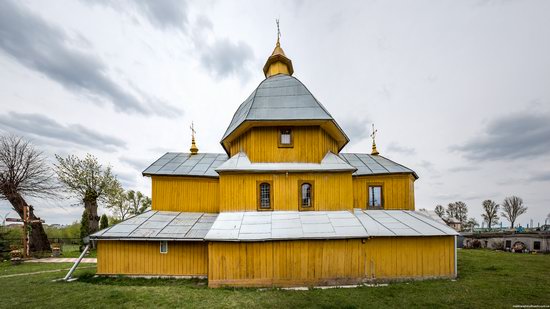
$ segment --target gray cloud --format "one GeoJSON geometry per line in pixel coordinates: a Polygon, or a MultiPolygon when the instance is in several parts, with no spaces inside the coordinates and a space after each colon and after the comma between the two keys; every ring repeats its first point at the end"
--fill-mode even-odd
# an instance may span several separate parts
{"type": "Polygon", "coordinates": [[[126,147],[126,143],[122,140],[115,137],[102,134],[89,129],[79,124],[63,125],[48,117],[37,114],[29,114],[13,112],[0,115],[0,130],[9,133],[19,134],[33,138],[56,140],[63,143],[67,143],[88,148],[98,149],[110,152],[126,147]]]}
{"type": "Polygon", "coordinates": [[[87,4],[99,4],[113,9],[118,12],[124,12],[131,15],[134,11],[140,15],[146,18],[151,25],[165,31],[168,29],[185,31],[188,24],[188,16],[187,11],[188,7],[186,1],[178,0],[149,0],[127,1],[101,0],[89,1],[81,1],[87,4]]]}
{"type": "Polygon", "coordinates": [[[369,123],[370,125],[370,120],[366,117],[361,119],[357,118],[351,118],[345,119],[339,123],[341,124],[342,128],[350,140],[350,144],[358,143],[369,136],[370,132],[369,123]]]}
{"type": "Polygon", "coordinates": [[[448,169],[449,172],[457,173],[458,172],[467,172],[480,170],[480,168],[479,166],[475,166],[472,165],[468,166],[459,166],[453,167],[448,169]]]}
{"type": "Polygon", "coordinates": [[[544,113],[535,114],[535,113],[522,112],[498,118],[490,122],[487,126],[484,134],[478,137],[472,139],[463,145],[453,146],[450,150],[461,152],[467,158],[473,160],[505,160],[529,157],[534,157],[550,153],[550,114],[544,113]]]}
{"type": "Polygon", "coordinates": [[[201,50],[202,54],[200,58],[201,63],[210,73],[219,78],[224,78],[233,75],[244,77],[246,79],[250,74],[247,68],[254,56],[252,49],[247,43],[241,41],[233,42],[225,38],[214,41],[212,44],[204,46],[201,50]]]}
{"type": "MultiPolygon", "coordinates": [[[[176,109],[171,107],[157,109],[150,107],[150,99],[140,99],[127,91],[108,77],[106,65],[99,59],[90,54],[78,50],[75,46],[70,44],[71,40],[62,30],[49,23],[21,6],[10,1],[0,1],[0,49],[24,66],[28,68],[39,72],[70,90],[94,97],[98,97],[110,101],[118,112],[145,114],[154,114],[171,117],[182,113],[176,109]]],[[[161,102],[161,106],[167,106],[161,102]]]]}
{"type": "Polygon", "coordinates": [[[149,21],[153,25],[163,29],[173,28],[180,29],[184,29],[188,22],[187,15],[187,4],[185,1],[177,0],[148,0],[144,1],[132,1],[141,12],[149,21]]]}
{"type": "Polygon", "coordinates": [[[532,179],[530,180],[543,182],[550,181],[550,171],[544,171],[546,172],[541,172],[537,173],[532,177],[530,178],[532,179]]]}
{"type": "Polygon", "coordinates": [[[141,171],[145,170],[148,166],[152,164],[154,160],[148,159],[141,159],[133,158],[125,156],[122,156],[118,159],[122,162],[140,171],[141,171]]]}
{"type": "Polygon", "coordinates": [[[387,147],[386,151],[391,152],[399,153],[407,155],[412,155],[416,154],[416,150],[412,147],[403,146],[397,143],[393,142],[387,146],[387,147]]]}

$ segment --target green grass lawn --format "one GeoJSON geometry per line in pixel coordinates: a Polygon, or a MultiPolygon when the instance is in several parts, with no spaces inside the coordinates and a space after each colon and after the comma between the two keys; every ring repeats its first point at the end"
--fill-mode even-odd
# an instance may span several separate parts
{"type": "MultiPolygon", "coordinates": [[[[70,258],[79,257],[81,253],[79,249],[79,245],[74,245],[66,244],[62,247],[63,249],[60,257],[65,258],[70,258]]],[[[90,250],[88,255],[84,256],[87,257],[96,257],[96,250],[90,250]]]]}
{"type": "Polygon", "coordinates": [[[7,278],[1,278],[2,275],[56,269],[69,268],[72,264],[26,264],[11,266],[9,262],[0,263],[0,307],[20,308],[39,307],[61,308],[74,307],[84,308],[123,307],[200,307],[204,308],[221,307],[247,308],[252,307],[287,308],[318,307],[322,308],[337,307],[376,307],[423,308],[430,307],[473,308],[510,308],[514,305],[550,305],[550,255],[530,255],[481,250],[459,250],[459,276],[457,280],[439,280],[393,283],[388,286],[299,291],[244,289],[208,289],[204,280],[137,279],[121,278],[94,278],[95,268],[77,270],[75,274],[80,280],[73,282],[52,282],[52,280],[63,277],[66,272],[59,272],[7,278]]]}

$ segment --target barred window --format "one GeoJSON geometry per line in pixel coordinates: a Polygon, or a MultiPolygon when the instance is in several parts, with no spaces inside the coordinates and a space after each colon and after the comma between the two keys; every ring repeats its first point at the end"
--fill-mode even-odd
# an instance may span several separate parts
{"type": "Polygon", "coordinates": [[[313,206],[312,199],[312,186],[311,184],[306,182],[307,183],[302,183],[301,188],[301,207],[304,208],[310,208],[313,206]]]}
{"type": "Polygon", "coordinates": [[[259,208],[262,209],[270,209],[271,207],[271,187],[269,183],[260,183],[259,189],[260,193],[259,194],[259,200],[260,198],[259,204],[259,208]]]}

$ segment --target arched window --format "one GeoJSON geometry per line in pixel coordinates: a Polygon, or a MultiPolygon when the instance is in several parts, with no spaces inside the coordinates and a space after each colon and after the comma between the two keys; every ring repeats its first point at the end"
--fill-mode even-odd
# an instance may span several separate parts
{"type": "Polygon", "coordinates": [[[261,210],[267,210],[272,209],[272,199],[271,182],[267,181],[260,181],[258,187],[258,209],[261,210]]]}
{"type": "Polygon", "coordinates": [[[313,209],[313,185],[311,181],[301,181],[300,184],[299,188],[300,202],[300,208],[303,210],[308,210],[313,209]]]}

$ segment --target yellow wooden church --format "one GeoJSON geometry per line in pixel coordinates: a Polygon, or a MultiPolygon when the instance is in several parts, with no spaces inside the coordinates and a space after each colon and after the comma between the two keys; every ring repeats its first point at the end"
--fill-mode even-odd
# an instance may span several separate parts
{"type": "Polygon", "coordinates": [[[168,152],[142,172],[152,180],[152,210],[94,234],[91,238],[97,243],[97,273],[103,275],[161,276],[180,277],[206,277],[210,287],[229,286],[253,286],[270,287],[354,284],[371,281],[447,277],[456,277],[456,232],[424,213],[415,211],[414,182],[418,177],[414,171],[378,154],[374,140],[371,154],[340,152],[349,141],[345,133],[328,111],[293,74],[293,66],[277,39],[276,47],[263,68],[266,77],[236,111],[220,143],[226,153],[200,153],[193,139],[190,153],[168,152]]]}

